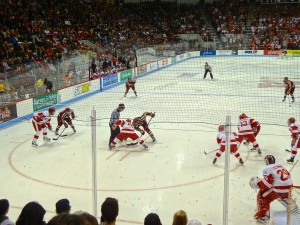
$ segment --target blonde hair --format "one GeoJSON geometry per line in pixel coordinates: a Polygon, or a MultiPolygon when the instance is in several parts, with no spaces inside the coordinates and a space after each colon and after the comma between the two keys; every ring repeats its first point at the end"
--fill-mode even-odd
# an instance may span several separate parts
{"type": "Polygon", "coordinates": [[[173,221],[172,225],[186,225],[188,221],[187,215],[185,211],[184,210],[180,210],[176,212],[173,217],[173,221]]]}

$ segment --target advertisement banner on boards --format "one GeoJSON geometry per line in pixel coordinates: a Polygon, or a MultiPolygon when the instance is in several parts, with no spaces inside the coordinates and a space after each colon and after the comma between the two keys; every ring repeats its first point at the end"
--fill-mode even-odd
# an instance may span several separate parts
{"type": "Polygon", "coordinates": [[[38,111],[38,110],[53,106],[54,105],[58,103],[59,103],[59,96],[58,91],[53,91],[55,92],[52,92],[33,98],[33,111],[38,111]]]}
{"type": "Polygon", "coordinates": [[[17,118],[17,111],[16,104],[12,104],[10,105],[6,105],[0,106],[0,123],[6,122],[12,119],[17,118]]]}

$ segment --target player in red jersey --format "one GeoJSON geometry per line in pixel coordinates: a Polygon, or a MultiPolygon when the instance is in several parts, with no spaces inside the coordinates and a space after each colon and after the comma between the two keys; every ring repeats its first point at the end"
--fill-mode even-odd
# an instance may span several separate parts
{"type": "Polygon", "coordinates": [[[135,95],[137,96],[137,91],[136,93],[135,86],[136,80],[134,80],[130,78],[129,77],[125,85],[126,89],[124,96],[125,98],[130,89],[132,89],[135,95]]]}
{"type": "Polygon", "coordinates": [[[269,220],[270,203],[275,200],[278,199],[280,203],[286,207],[288,206],[288,196],[289,192],[293,185],[293,181],[292,181],[290,173],[280,164],[275,164],[275,157],[272,155],[266,155],[265,158],[265,162],[267,166],[263,171],[263,178],[261,179],[257,177],[252,177],[249,183],[251,187],[255,189],[259,189],[257,196],[257,207],[258,209],[254,217],[259,222],[263,224],[268,224],[269,220]]]}
{"type": "Polygon", "coordinates": [[[290,95],[292,99],[292,102],[294,102],[294,96],[295,86],[294,82],[288,79],[288,77],[285,77],[283,81],[285,85],[285,89],[284,98],[282,101],[284,102],[285,101],[287,96],[290,95]]]}
{"type": "Polygon", "coordinates": [[[144,135],[146,131],[152,139],[153,143],[154,141],[155,143],[156,139],[153,134],[148,125],[146,118],[148,116],[155,117],[155,113],[149,112],[144,112],[142,116],[134,118],[133,123],[134,128],[138,131],[143,135],[144,135]],[[143,129],[139,128],[142,127],[143,129]]]}
{"type": "Polygon", "coordinates": [[[238,139],[237,139],[240,144],[243,140],[247,140],[248,139],[253,145],[253,150],[257,150],[259,155],[260,153],[261,155],[261,151],[254,135],[254,131],[252,127],[256,122],[256,120],[252,118],[248,117],[247,117],[245,113],[242,113],[239,117],[240,120],[239,120],[237,125],[238,129],[238,139]]]}
{"type": "MultiPolygon", "coordinates": [[[[254,133],[254,137],[256,138],[256,137],[260,131],[260,129],[261,127],[259,122],[255,120],[254,120],[251,125],[252,128],[254,133]]],[[[244,143],[245,144],[249,144],[250,142],[250,141],[247,137],[244,143]]],[[[256,149],[252,149],[250,150],[254,150],[256,149]]]]}
{"type": "Polygon", "coordinates": [[[130,119],[125,119],[127,120],[118,120],[113,124],[112,129],[116,129],[118,127],[116,126],[121,126],[121,131],[117,136],[112,142],[109,147],[109,149],[110,149],[114,148],[116,144],[120,141],[126,140],[128,138],[132,139],[133,141],[137,140],[146,150],[148,147],[145,143],[144,145],[144,140],[140,138],[139,137],[136,133],[130,119]]]}
{"type": "Polygon", "coordinates": [[[57,119],[57,123],[58,123],[55,131],[55,135],[59,135],[58,132],[61,126],[64,125],[65,129],[66,127],[67,129],[69,124],[75,133],[76,131],[76,130],[72,122],[72,119],[76,118],[75,117],[74,111],[72,109],[68,108],[66,108],[58,114],[57,119]]]}
{"type": "Polygon", "coordinates": [[[51,107],[46,111],[36,112],[33,114],[32,121],[33,126],[36,132],[32,141],[32,146],[36,147],[38,146],[37,141],[42,132],[43,134],[43,140],[49,142],[51,139],[47,136],[47,132],[48,128],[51,132],[52,131],[51,120],[51,116],[53,116],[55,112],[55,108],[51,107]]]}
{"type": "Polygon", "coordinates": [[[297,154],[297,153],[298,148],[300,148],[300,127],[296,122],[295,118],[293,117],[292,117],[288,119],[288,126],[289,130],[291,133],[291,139],[292,137],[291,145],[292,149],[291,150],[291,158],[286,161],[289,163],[293,163],[294,161],[294,159],[297,154]]]}
{"type": "MultiPolygon", "coordinates": [[[[214,158],[213,163],[214,164],[215,164],[217,160],[225,150],[226,140],[225,127],[224,125],[220,125],[218,128],[219,132],[216,139],[218,144],[219,144],[220,148],[217,152],[216,154],[216,158],[214,158]]],[[[230,137],[230,152],[234,154],[234,156],[238,159],[240,164],[243,164],[243,161],[238,151],[237,140],[238,137],[236,133],[234,132],[233,131],[230,137]]]]}

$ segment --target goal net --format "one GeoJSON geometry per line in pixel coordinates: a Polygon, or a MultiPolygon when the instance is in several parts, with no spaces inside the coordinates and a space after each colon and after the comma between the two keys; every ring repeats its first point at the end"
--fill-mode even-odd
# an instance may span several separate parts
{"type": "Polygon", "coordinates": [[[299,225],[300,223],[300,213],[298,205],[299,205],[300,197],[300,186],[295,186],[290,190],[288,199],[287,216],[287,225],[299,225]]]}

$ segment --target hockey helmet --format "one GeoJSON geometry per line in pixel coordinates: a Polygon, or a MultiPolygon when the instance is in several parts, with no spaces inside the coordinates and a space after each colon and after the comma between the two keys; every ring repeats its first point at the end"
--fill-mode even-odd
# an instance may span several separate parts
{"type": "Polygon", "coordinates": [[[120,109],[124,110],[125,109],[125,105],[122,103],[120,103],[118,107],[118,109],[120,109]]]}
{"type": "Polygon", "coordinates": [[[245,113],[243,113],[238,117],[241,119],[245,119],[247,117],[245,113]]]}
{"type": "Polygon", "coordinates": [[[266,155],[264,159],[267,166],[268,165],[276,163],[275,162],[275,157],[272,155],[266,155]]]}
{"type": "Polygon", "coordinates": [[[65,111],[69,114],[71,114],[71,109],[70,108],[66,108],[65,111]]]}
{"type": "Polygon", "coordinates": [[[127,117],[126,122],[131,123],[131,119],[129,117],[128,119],[127,117]]]}
{"type": "Polygon", "coordinates": [[[285,77],[283,81],[285,84],[288,80],[288,77],[285,77]]]}
{"type": "Polygon", "coordinates": [[[55,111],[55,108],[51,107],[48,109],[48,111],[50,115],[54,115],[55,111]]]}
{"type": "Polygon", "coordinates": [[[220,131],[218,132],[224,131],[225,127],[224,125],[219,125],[218,130],[220,131]]]}
{"type": "Polygon", "coordinates": [[[296,121],[294,117],[292,117],[288,119],[288,125],[289,125],[293,123],[295,123],[295,121],[296,121]]]}

